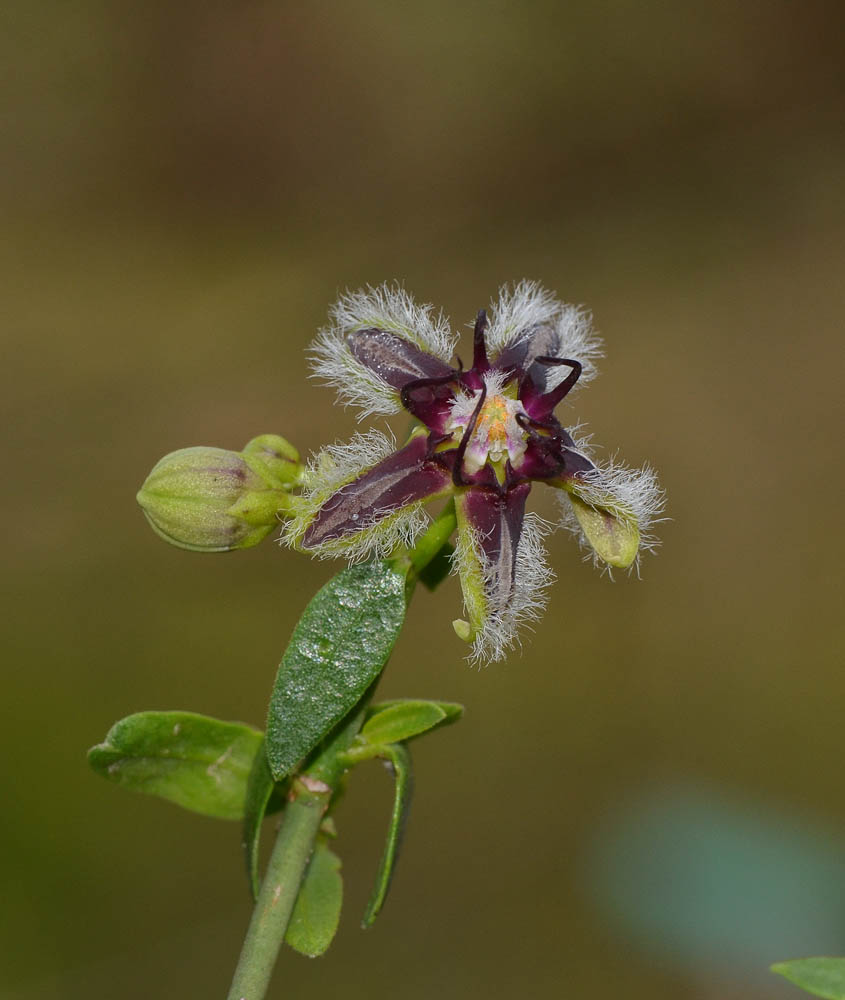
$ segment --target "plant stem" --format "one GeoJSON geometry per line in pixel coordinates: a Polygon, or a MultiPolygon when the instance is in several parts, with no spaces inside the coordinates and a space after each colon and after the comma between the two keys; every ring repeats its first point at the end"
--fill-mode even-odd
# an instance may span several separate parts
{"type": "Polygon", "coordinates": [[[456,514],[454,500],[450,499],[441,512],[418,541],[413,549],[403,552],[392,560],[392,564],[396,570],[407,576],[408,582],[408,594],[412,593],[417,577],[445,545],[456,528],[456,514]]]}
{"type": "MultiPolygon", "coordinates": [[[[350,763],[345,757],[363,723],[367,706],[375,689],[377,679],[361,700],[324,743],[305,773],[294,780],[282,824],[259,893],[227,1000],[262,1000],[265,996],[306,869],[313,852],[315,839],[334,790],[350,763]]],[[[393,565],[408,578],[407,595],[409,599],[417,575],[438,553],[455,529],[456,519],[454,502],[450,501],[413,550],[397,558],[393,565]]]]}
{"type": "Polygon", "coordinates": [[[331,789],[324,783],[305,777],[294,782],[294,798],[286,805],[283,821],[261,887],[227,1000],[261,1000],[265,997],[280,946],[294,906],[304,874],[313,850],[315,838],[331,795],[331,789]]]}
{"type": "Polygon", "coordinates": [[[456,527],[456,514],[454,500],[450,499],[442,511],[419,540],[409,555],[414,570],[419,573],[434,557],[448,540],[456,527]]]}
{"type": "Polygon", "coordinates": [[[320,746],[305,773],[294,779],[282,823],[259,893],[227,1000],[262,1000],[265,996],[273,970],[314,845],[321,821],[347,766],[341,756],[352,744],[364,721],[367,707],[374,693],[377,680],[352,710],[320,746]]]}

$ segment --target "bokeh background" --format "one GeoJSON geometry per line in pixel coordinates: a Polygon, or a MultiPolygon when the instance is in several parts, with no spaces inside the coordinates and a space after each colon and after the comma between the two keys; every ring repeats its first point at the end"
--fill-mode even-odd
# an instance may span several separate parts
{"type": "Polygon", "coordinates": [[[469,668],[449,624],[460,608],[456,584],[417,596],[382,692],[463,701],[465,721],[417,745],[417,794],[403,857],[386,911],[370,933],[357,928],[386,829],[390,781],[376,766],[360,770],[338,816],[348,900],[333,950],[316,963],[285,953],[271,995],[368,997],[786,998],[798,994],[765,971],[771,960],[845,949],[845,789],[841,780],[843,707],[842,483],[845,150],[841,4],[779,0],[656,2],[318,3],[9,0],[0,11],[3,244],[4,568],[2,996],[24,1000],[224,996],[250,911],[236,828],[117,790],[88,771],[84,753],[118,717],[143,708],[184,708],[261,725],[278,658],[304,602],[333,570],[267,543],[246,553],[206,558],[166,547],[149,531],[132,495],[162,453],[196,443],[238,448],[257,432],[283,432],[305,452],[352,433],[355,420],[308,376],[303,351],[339,290],[395,278],[464,327],[504,282],[528,276],[591,308],[608,347],[600,380],[575,398],[568,420],[584,419],[608,453],[656,465],[669,497],[662,552],[644,563],[641,581],[601,578],[562,532],[549,540],[557,578],[547,616],[519,656],[481,672],[469,668]]]}

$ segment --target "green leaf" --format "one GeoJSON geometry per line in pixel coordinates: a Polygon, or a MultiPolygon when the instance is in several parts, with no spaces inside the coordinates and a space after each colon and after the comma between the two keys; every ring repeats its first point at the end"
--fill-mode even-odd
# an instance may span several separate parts
{"type": "Polygon", "coordinates": [[[402,742],[419,735],[441,724],[447,724],[459,719],[464,709],[461,705],[422,700],[408,700],[384,703],[373,706],[368,719],[359,735],[371,744],[383,745],[402,742]]]}
{"type": "Polygon", "coordinates": [[[295,950],[309,957],[317,957],[327,950],[337,930],[342,903],[343,890],[340,859],[330,849],[321,835],[317,840],[285,934],[285,942],[295,950]]]}
{"type": "Polygon", "coordinates": [[[364,915],[362,926],[366,928],[372,925],[381,910],[387,896],[400,849],[411,801],[413,786],[413,777],[411,757],[407,748],[399,743],[384,748],[383,752],[391,765],[395,778],[395,788],[394,801],[385,848],[376,877],[376,882],[364,915]]]}
{"type": "Polygon", "coordinates": [[[168,712],[142,712],[129,716],[113,725],[104,742],[89,750],[88,759],[93,769],[104,777],[132,790],[159,796],[198,813],[224,819],[239,819],[243,817],[248,777],[262,740],[260,732],[244,724],[221,721],[193,713],[172,711],[168,712]]]}
{"type": "Polygon", "coordinates": [[[815,957],[782,962],[771,966],[772,971],[779,974],[808,992],[828,1000],[845,1000],[845,958],[815,957]]]}
{"type": "Polygon", "coordinates": [[[267,727],[267,754],[273,776],[279,781],[286,776],[355,705],[386,664],[404,620],[405,610],[405,578],[384,562],[352,566],[333,578],[313,598],[296,627],[280,665],[271,699],[267,727]]]}
{"type": "Polygon", "coordinates": [[[262,738],[262,742],[255,757],[247,785],[244,814],[243,844],[248,878],[254,897],[257,898],[259,887],[258,864],[258,854],[261,826],[276,785],[269,767],[262,738]]]}

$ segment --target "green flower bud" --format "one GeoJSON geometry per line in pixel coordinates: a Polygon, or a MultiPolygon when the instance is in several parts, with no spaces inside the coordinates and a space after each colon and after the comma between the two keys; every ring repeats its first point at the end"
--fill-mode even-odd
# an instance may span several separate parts
{"type": "Polygon", "coordinates": [[[169,453],[156,464],[137,495],[137,499],[154,531],[171,544],[194,551],[217,552],[254,546],[279,525],[278,513],[287,510],[289,503],[288,493],[260,459],[257,464],[240,453],[212,447],[192,447],[169,453]]]}
{"type": "Polygon", "coordinates": [[[290,487],[298,484],[302,470],[299,453],[287,440],[278,435],[264,434],[251,439],[244,448],[242,453],[251,468],[268,481],[269,484],[290,487]]]}

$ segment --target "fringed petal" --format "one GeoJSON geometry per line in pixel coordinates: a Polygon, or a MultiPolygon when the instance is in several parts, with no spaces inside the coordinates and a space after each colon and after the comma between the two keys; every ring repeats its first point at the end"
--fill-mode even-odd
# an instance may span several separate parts
{"type": "Polygon", "coordinates": [[[659,518],[664,506],[664,495],[651,468],[631,469],[612,463],[564,480],[560,483],[567,495],[561,499],[563,526],[572,531],[592,554],[595,563],[613,568],[626,568],[638,565],[640,552],[654,550],[659,543],[650,528],[659,518]]]}
{"type": "Polygon", "coordinates": [[[567,370],[543,365],[535,360],[539,357],[574,358],[583,366],[579,384],[586,384],[596,373],[595,361],[603,354],[600,340],[593,331],[590,314],[576,306],[560,303],[536,282],[522,281],[512,288],[502,287],[498,302],[491,306],[492,320],[487,336],[487,347],[498,368],[516,368],[527,372],[538,393],[547,393],[556,388],[569,374],[567,370]]]}
{"type": "Polygon", "coordinates": [[[540,521],[533,515],[525,515],[525,504],[530,485],[522,484],[510,490],[503,496],[492,490],[472,487],[456,498],[458,529],[454,564],[460,578],[468,622],[455,622],[456,632],[473,644],[471,659],[478,663],[500,660],[518,639],[518,629],[524,623],[538,617],[545,604],[544,591],[554,577],[546,563],[540,521]]]}
{"type": "Polygon", "coordinates": [[[538,282],[523,280],[513,285],[500,287],[498,300],[490,305],[490,323],[485,337],[490,358],[494,358],[507,348],[515,345],[535,331],[554,328],[559,306],[552,293],[543,288],[538,282]]]}
{"type": "Polygon", "coordinates": [[[360,417],[375,413],[392,414],[402,408],[398,389],[409,380],[443,375],[451,371],[447,363],[452,356],[456,340],[442,315],[434,315],[432,305],[418,305],[400,286],[386,285],[345,294],[330,310],[331,325],[320,332],[310,350],[315,375],[334,387],[343,402],[361,409],[360,417]]]}
{"type": "Polygon", "coordinates": [[[367,435],[359,435],[348,444],[332,446],[323,450],[309,468],[306,475],[307,491],[296,502],[286,538],[290,544],[323,557],[343,556],[352,560],[387,556],[400,545],[410,545],[427,521],[421,508],[425,503],[452,490],[451,475],[437,462],[427,458],[427,442],[424,435],[417,436],[397,452],[393,441],[373,431],[367,435]]]}
{"type": "Polygon", "coordinates": [[[398,335],[379,328],[366,328],[349,332],[345,338],[350,351],[358,362],[394,389],[401,390],[410,383],[420,380],[441,379],[458,375],[457,371],[437,357],[422,350],[414,344],[398,335]]]}

